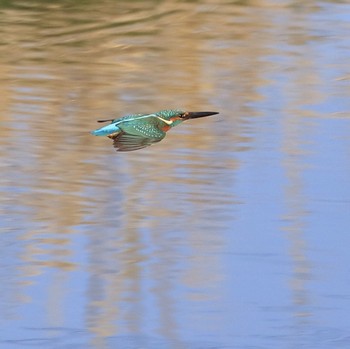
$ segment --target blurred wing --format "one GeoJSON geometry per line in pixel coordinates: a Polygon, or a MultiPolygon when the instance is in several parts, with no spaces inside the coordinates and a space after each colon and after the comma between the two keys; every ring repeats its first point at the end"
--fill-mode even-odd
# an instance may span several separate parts
{"type": "Polygon", "coordinates": [[[151,140],[148,139],[143,137],[121,133],[120,134],[114,137],[113,138],[113,145],[116,149],[118,151],[132,151],[144,148],[152,144],[151,140]]]}
{"type": "Polygon", "coordinates": [[[152,129],[147,132],[143,129],[139,131],[136,126],[132,132],[138,134],[133,134],[125,132],[122,132],[118,134],[109,136],[113,139],[113,145],[117,151],[132,151],[144,148],[162,140],[165,136],[165,132],[161,131],[156,127],[152,127],[152,129]]]}

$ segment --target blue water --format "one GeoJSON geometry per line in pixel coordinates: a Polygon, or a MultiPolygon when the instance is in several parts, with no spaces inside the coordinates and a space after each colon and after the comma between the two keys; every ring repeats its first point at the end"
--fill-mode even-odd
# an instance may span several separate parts
{"type": "Polygon", "coordinates": [[[350,346],[349,226],[350,220],[349,148],[349,32],[350,7],[343,2],[317,1],[311,4],[292,1],[258,2],[118,2],[107,0],[83,3],[31,1],[0,5],[0,60],[2,96],[0,106],[0,198],[0,283],[0,348],[213,349],[286,349],[293,348],[344,349],[350,346]],[[109,138],[92,136],[89,132],[98,127],[96,120],[117,117],[131,113],[155,112],[167,108],[179,108],[193,111],[218,110],[220,115],[185,122],[169,132],[161,142],[136,152],[116,153],[109,138]]]}

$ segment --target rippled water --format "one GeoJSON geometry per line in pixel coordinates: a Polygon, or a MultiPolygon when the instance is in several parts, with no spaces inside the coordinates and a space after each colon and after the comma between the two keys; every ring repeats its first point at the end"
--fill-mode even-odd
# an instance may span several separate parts
{"type": "Polygon", "coordinates": [[[349,228],[350,224],[350,136],[349,104],[350,6],[344,1],[177,1],[25,1],[1,2],[0,7],[0,140],[1,194],[0,247],[0,348],[33,348],[214,349],[350,348],[349,228]],[[137,152],[116,153],[109,139],[89,135],[97,119],[122,116],[131,112],[151,112],[166,108],[220,111],[219,116],[189,121],[172,130],[162,142],[137,152]]]}

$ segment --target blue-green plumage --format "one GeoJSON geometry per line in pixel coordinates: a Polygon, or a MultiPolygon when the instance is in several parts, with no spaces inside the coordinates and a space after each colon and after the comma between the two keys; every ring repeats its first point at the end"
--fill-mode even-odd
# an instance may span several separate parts
{"type": "Polygon", "coordinates": [[[196,118],[217,114],[217,112],[187,112],[180,110],[163,110],[158,112],[149,114],[131,114],[117,119],[99,120],[99,122],[105,122],[110,121],[112,122],[108,125],[91,132],[91,134],[98,136],[107,136],[113,140],[113,144],[117,151],[128,151],[137,150],[143,148],[160,141],[164,138],[168,130],[186,120],[196,118]]]}

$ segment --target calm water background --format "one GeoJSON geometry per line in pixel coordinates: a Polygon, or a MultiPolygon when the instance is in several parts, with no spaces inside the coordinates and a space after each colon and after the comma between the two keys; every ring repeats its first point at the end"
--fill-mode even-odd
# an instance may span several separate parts
{"type": "Polygon", "coordinates": [[[350,63],[350,5],[343,1],[307,1],[279,0],[231,1],[217,0],[195,1],[22,1],[0,1],[0,164],[1,168],[0,275],[0,349],[23,348],[234,349],[350,348],[350,63]],[[95,119],[121,116],[131,112],[151,112],[166,108],[220,111],[219,116],[190,121],[172,130],[162,142],[138,152],[116,153],[108,139],[89,135],[89,131],[97,127],[95,119]]]}

